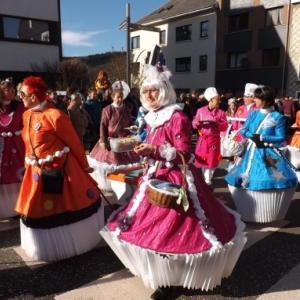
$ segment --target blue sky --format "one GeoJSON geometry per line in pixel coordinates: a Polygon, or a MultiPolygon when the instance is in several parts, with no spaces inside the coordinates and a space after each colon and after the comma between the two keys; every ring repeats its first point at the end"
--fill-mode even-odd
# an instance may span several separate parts
{"type": "Polygon", "coordinates": [[[168,0],[108,0],[107,1],[101,0],[61,0],[62,41],[63,43],[63,56],[85,56],[95,54],[104,53],[110,51],[126,51],[126,31],[124,29],[119,30],[119,24],[126,19],[126,3],[130,3],[130,12],[131,22],[133,23],[167,2],[168,0]]]}

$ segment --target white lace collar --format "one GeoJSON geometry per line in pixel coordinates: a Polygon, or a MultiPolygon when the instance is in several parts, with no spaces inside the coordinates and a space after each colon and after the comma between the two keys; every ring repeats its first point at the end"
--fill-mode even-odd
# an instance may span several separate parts
{"type": "Polygon", "coordinates": [[[263,115],[264,114],[271,113],[273,110],[273,108],[265,108],[267,109],[261,108],[260,111],[263,115]]]}
{"type": "Polygon", "coordinates": [[[151,127],[151,132],[156,128],[162,125],[167,121],[169,121],[171,117],[175,111],[182,111],[185,104],[181,104],[177,103],[176,104],[172,104],[162,108],[157,111],[149,111],[149,113],[145,116],[145,120],[147,124],[151,127]]]}
{"type": "Polygon", "coordinates": [[[44,100],[43,102],[34,107],[29,110],[33,111],[42,111],[46,105],[47,101],[48,100],[44,100]]]}
{"type": "Polygon", "coordinates": [[[123,107],[123,104],[119,106],[120,105],[118,105],[113,102],[111,105],[116,108],[120,108],[123,107]]]}

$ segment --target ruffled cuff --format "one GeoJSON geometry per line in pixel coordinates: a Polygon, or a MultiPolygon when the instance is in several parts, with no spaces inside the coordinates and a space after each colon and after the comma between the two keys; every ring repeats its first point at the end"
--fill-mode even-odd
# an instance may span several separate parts
{"type": "Polygon", "coordinates": [[[176,152],[176,148],[171,146],[170,143],[167,143],[162,145],[158,148],[161,158],[162,157],[166,159],[166,161],[171,161],[175,159],[177,154],[176,152]]]}

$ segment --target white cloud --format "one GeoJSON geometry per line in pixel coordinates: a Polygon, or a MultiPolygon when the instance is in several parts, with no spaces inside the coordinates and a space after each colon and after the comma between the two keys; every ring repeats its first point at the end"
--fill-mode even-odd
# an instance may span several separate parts
{"type": "Polygon", "coordinates": [[[95,47],[97,45],[93,41],[94,36],[98,35],[102,33],[106,32],[106,30],[102,30],[102,31],[79,32],[69,31],[63,31],[62,34],[62,43],[66,45],[75,46],[95,47]]]}

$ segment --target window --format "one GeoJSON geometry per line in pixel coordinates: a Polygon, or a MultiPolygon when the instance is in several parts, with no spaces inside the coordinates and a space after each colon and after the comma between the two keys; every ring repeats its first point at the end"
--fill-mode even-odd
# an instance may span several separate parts
{"type": "Polygon", "coordinates": [[[199,56],[199,71],[206,71],[207,69],[207,55],[203,55],[199,56]]]}
{"type": "Polygon", "coordinates": [[[275,66],[279,66],[280,62],[280,48],[275,48],[271,49],[265,49],[263,50],[262,59],[262,66],[265,67],[275,66]]]}
{"type": "Polygon", "coordinates": [[[230,69],[239,68],[243,67],[242,66],[243,59],[247,59],[247,55],[246,52],[238,52],[234,53],[230,53],[229,55],[228,64],[230,69]]]}
{"type": "Polygon", "coordinates": [[[163,30],[159,32],[159,43],[162,44],[166,44],[166,30],[163,30]]]}
{"type": "Polygon", "coordinates": [[[192,25],[184,25],[186,26],[177,27],[176,30],[176,42],[191,40],[191,37],[192,25]]]}
{"type": "Polygon", "coordinates": [[[3,30],[4,38],[15,39],[26,40],[46,42],[50,42],[49,23],[41,21],[26,19],[11,17],[3,17],[3,30]]]}
{"type": "Polygon", "coordinates": [[[200,38],[208,37],[208,26],[209,22],[207,21],[203,21],[205,22],[201,22],[200,25],[200,38]]]}
{"type": "Polygon", "coordinates": [[[240,31],[248,29],[248,13],[244,13],[246,14],[243,14],[232,16],[229,18],[229,32],[233,32],[240,31]]]}
{"type": "Polygon", "coordinates": [[[282,18],[283,20],[283,7],[276,7],[278,8],[274,8],[266,10],[265,21],[265,26],[274,26],[283,24],[282,18]]]}
{"type": "Polygon", "coordinates": [[[181,58],[176,58],[176,72],[186,72],[191,70],[191,57],[185,57],[181,58]]]}
{"type": "Polygon", "coordinates": [[[131,49],[141,48],[140,47],[140,36],[134,36],[136,37],[132,37],[131,44],[131,49]]]}
{"type": "Polygon", "coordinates": [[[41,40],[45,42],[49,42],[50,41],[49,32],[50,31],[46,31],[42,33],[41,34],[41,40]]]}

